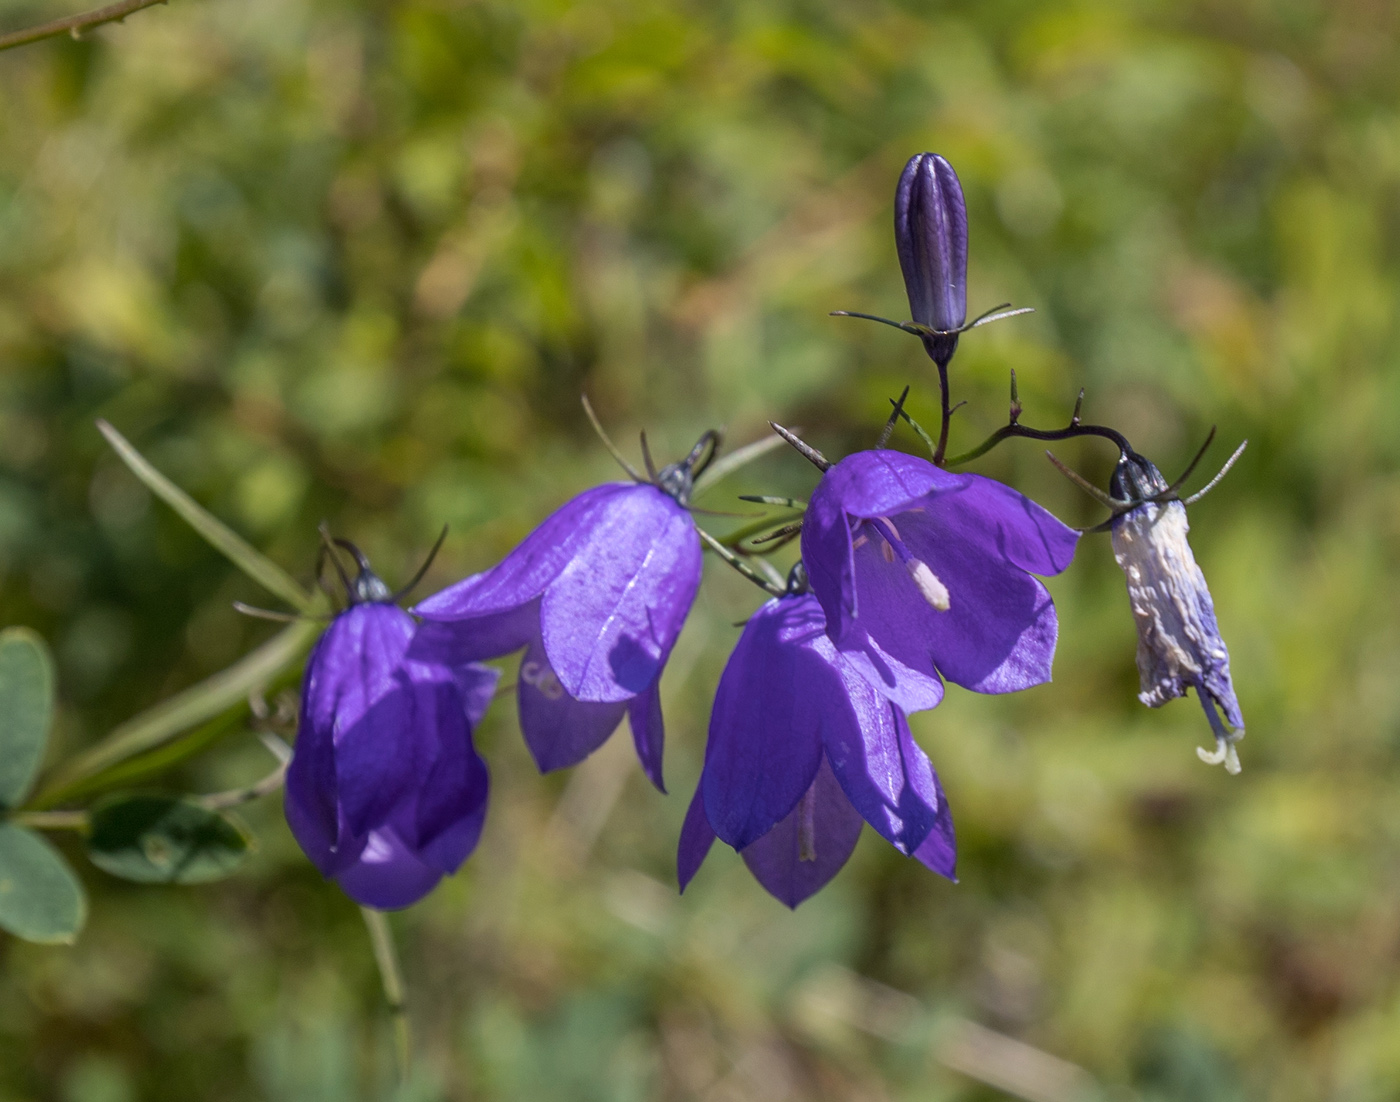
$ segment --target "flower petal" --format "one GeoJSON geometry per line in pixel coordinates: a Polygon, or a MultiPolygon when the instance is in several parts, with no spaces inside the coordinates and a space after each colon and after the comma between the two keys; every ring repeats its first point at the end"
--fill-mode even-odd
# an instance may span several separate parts
{"type": "Polygon", "coordinates": [[[682,828],[678,846],[677,869],[680,891],[684,891],[705,860],[716,838],[704,810],[703,788],[698,785],[689,807],[682,828]]]}
{"type": "Polygon", "coordinates": [[[538,633],[539,601],[538,597],[520,606],[504,611],[450,620],[426,620],[417,626],[408,654],[416,660],[436,662],[451,666],[507,655],[527,645],[538,633]]]}
{"type": "Polygon", "coordinates": [[[553,513],[496,567],[465,579],[424,600],[413,609],[414,613],[427,620],[444,621],[476,617],[513,609],[538,597],[546,587],[571,561],[592,530],[594,515],[615,497],[635,489],[631,483],[612,483],[590,489],[570,500],[553,513]]]}
{"type": "Polygon", "coordinates": [[[423,863],[402,840],[392,826],[386,826],[371,833],[357,862],[336,876],[337,881],[346,894],[360,904],[382,910],[403,908],[419,900],[434,888],[441,878],[441,873],[423,863]]]}
{"type": "Polygon", "coordinates": [[[547,587],[541,605],[541,630],[548,658],[565,689],[578,700],[593,702],[623,701],[654,683],[683,625],[700,583],[702,553],[691,516],[668,496],[650,485],[630,487],[608,499],[592,516],[570,562],[547,587]]]}
{"type": "Polygon", "coordinates": [[[666,793],[663,777],[662,766],[664,746],[664,724],[661,708],[659,678],[628,703],[628,718],[637,754],[646,775],[660,792],[666,793]]]}
{"type": "Polygon", "coordinates": [[[763,836],[788,814],[812,782],[821,758],[821,735],[826,724],[856,724],[842,677],[812,644],[827,644],[820,607],[812,596],[770,600],[751,616],[720,678],[711,717],[702,784],[707,817],[719,837],[739,850],[763,836]]]}
{"type": "Polygon", "coordinates": [[[397,832],[414,846],[423,861],[445,873],[453,873],[476,845],[485,817],[489,784],[488,773],[473,744],[467,710],[456,676],[440,667],[405,662],[406,671],[419,682],[419,718],[433,733],[432,759],[416,789],[416,812],[397,832]]]}
{"type": "Polygon", "coordinates": [[[824,743],[827,759],[850,803],[864,819],[902,853],[908,855],[918,848],[935,824],[940,804],[938,786],[930,761],[913,739],[904,716],[854,670],[848,672],[848,690],[859,721],[856,726],[834,725],[827,728],[824,743]]]}
{"type": "Polygon", "coordinates": [[[524,737],[539,769],[544,772],[577,764],[600,746],[618,726],[627,709],[627,700],[611,703],[592,703],[577,701],[566,692],[548,662],[542,644],[537,640],[528,649],[521,663],[517,689],[520,723],[524,737]]]}
{"type": "Polygon", "coordinates": [[[764,835],[742,850],[741,854],[752,873],[769,893],[792,909],[826,884],[848,860],[859,838],[863,820],[847,799],[824,756],[808,791],[788,815],[764,835]]]}
{"type": "Polygon", "coordinates": [[[956,883],[956,844],[952,817],[940,785],[938,791],[939,809],[935,824],[925,839],[912,856],[933,871],[956,883]]]}
{"type": "Polygon", "coordinates": [[[958,476],[961,485],[938,493],[934,501],[926,503],[926,515],[942,540],[962,539],[982,549],[988,556],[1034,574],[1055,575],[1066,569],[1073,559],[1080,533],[1064,524],[1045,509],[1010,487],[990,478],[968,474],[958,476]]]}

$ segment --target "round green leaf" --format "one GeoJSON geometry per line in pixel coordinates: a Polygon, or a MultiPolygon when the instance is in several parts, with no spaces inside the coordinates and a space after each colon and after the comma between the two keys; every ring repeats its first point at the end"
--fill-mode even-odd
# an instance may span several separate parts
{"type": "Polygon", "coordinates": [[[27,794],[42,760],[53,712],[54,680],[52,663],[46,646],[41,638],[27,628],[9,628],[0,633],[0,807],[17,807],[27,794]]]}
{"type": "Polygon", "coordinates": [[[0,927],[26,940],[43,943],[72,943],[83,925],[86,915],[86,901],[81,885],[63,858],[51,844],[33,832],[10,824],[0,823],[0,927]]]}
{"type": "Polygon", "coordinates": [[[138,882],[190,884],[211,881],[230,875],[241,865],[249,849],[249,836],[231,819],[188,798],[156,794],[116,794],[101,801],[91,811],[87,852],[95,865],[113,875],[138,882]]]}

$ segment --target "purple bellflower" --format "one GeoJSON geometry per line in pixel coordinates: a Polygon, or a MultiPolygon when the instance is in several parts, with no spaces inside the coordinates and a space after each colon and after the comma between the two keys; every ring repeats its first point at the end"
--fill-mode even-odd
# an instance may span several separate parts
{"type": "Polygon", "coordinates": [[[1137,664],[1140,676],[1140,701],[1154,709],[1194,688],[1210,723],[1217,745],[1212,753],[1198,747],[1197,753],[1207,764],[1223,764],[1231,774],[1239,773],[1240,765],[1234,744],[1244,736],[1244,723],[1231,679],[1228,651],[1218,630],[1211,594],[1187,540],[1188,526],[1185,503],[1178,499],[1146,500],[1172,491],[1156,466],[1141,456],[1124,454],[1111,478],[1110,491],[1119,510],[1111,522],[1111,537],[1116,560],[1125,573],[1132,612],[1138,632],[1137,664]]]}
{"type": "Polygon", "coordinates": [[[350,606],[334,618],[309,655],[303,682],[298,735],[286,779],[285,810],[293,835],[316,867],[359,903],[382,910],[405,907],[426,895],[443,877],[456,871],[478,843],[487,807],[488,773],[472,742],[472,731],[490,703],[498,673],[490,667],[412,659],[407,654],[416,625],[352,547],[361,570],[348,587],[350,606]]]}
{"type": "Polygon", "coordinates": [[[934,332],[922,334],[927,353],[939,366],[946,366],[957,348],[958,332],[966,321],[968,229],[966,208],[960,182],[951,165],[940,155],[925,153],[911,157],[899,179],[895,200],[895,229],[897,249],[914,322],[934,332]]]}
{"type": "Polygon", "coordinates": [[[1058,627],[1054,605],[1044,585],[1032,575],[1056,575],[1070,565],[1079,535],[1029,499],[997,481],[975,475],[951,473],[917,457],[889,450],[854,453],[828,469],[812,498],[802,525],[801,547],[812,590],[825,613],[827,634],[849,662],[904,713],[935,707],[943,697],[943,677],[980,694],[1017,691],[1049,680],[1058,627]]]}
{"type": "Polygon", "coordinates": [[[658,681],[699,588],[702,564],[701,544],[687,507],[693,480],[714,452],[715,434],[707,434],[684,461],[664,468],[648,482],[606,484],[584,492],[558,509],[496,567],[468,578],[423,601],[413,611],[423,619],[413,652],[458,662],[496,657],[525,647],[517,684],[520,724],[529,749],[542,772],[574,765],[598,748],[627,714],[641,765],[662,792],[663,727],[658,681]]]}
{"type": "Polygon", "coordinates": [[[721,677],[711,717],[703,773],[686,817],[679,844],[678,871],[682,891],[694,876],[717,836],[737,850],[765,889],[792,908],[825,885],[847,861],[866,822],[898,849],[952,880],[955,850],[952,820],[936,776],[926,755],[912,739],[904,714],[870,684],[827,638],[822,608],[814,596],[791,589],[788,595],[768,601],[749,619],[721,677]]]}

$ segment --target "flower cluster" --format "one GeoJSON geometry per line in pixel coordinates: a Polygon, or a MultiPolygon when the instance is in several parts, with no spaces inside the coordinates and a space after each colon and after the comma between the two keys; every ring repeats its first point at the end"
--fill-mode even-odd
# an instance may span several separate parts
{"type": "Polygon", "coordinates": [[[949,414],[947,369],[966,321],[967,218],[958,177],[943,158],[922,153],[907,164],[896,193],[896,241],[913,319],[895,324],[918,335],[939,370],[944,419],[931,462],[883,446],[903,409],[901,398],[878,446],[832,463],[787,431],[773,426],[823,472],[799,520],[772,533],[773,547],[800,531],[800,558],[787,576],[749,565],[758,545],[721,541],[698,528],[689,502],[698,476],[715,457],[719,437],[708,432],[684,460],[643,476],[590,489],[559,508],[495,567],[456,583],[404,612],[354,548],[359,574],[345,583],[349,606],[335,617],[307,662],[297,747],[287,780],[287,817],[299,842],[320,870],[367,907],[409,905],[458,868],[479,841],[487,805],[488,777],[472,736],[494,693],[496,672],[481,662],[523,651],[515,684],[520,729],[541,772],[574,765],[598,748],[627,716],[642,770],[664,792],[660,678],[698,592],[705,543],[769,592],[769,598],[746,622],[716,688],[702,772],[679,838],[678,874],[684,890],[718,838],[736,850],[770,894],[794,907],[830,880],[850,856],[865,823],[901,853],[952,879],[957,861],[952,818],[933,764],[911,734],[907,715],[939,706],[948,681],[977,694],[1011,693],[1049,681],[1058,632],[1055,606],[1040,579],[1068,568],[1081,535],[1008,485],[947,468],[1015,435],[1047,440],[1094,434],[1117,442],[1122,456],[1109,495],[1084,485],[1115,510],[1109,526],[1139,628],[1143,702],[1154,707],[1194,687],[1218,737],[1214,760],[1238,769],[1233,743],[1244,731],[1208,592],[1185,539],[1185,506],[1152,466],[1111,429],[1079,423],[1051,433],[1020,426],[1014,387],[1010,423],[969,456],[944,460],[949,414]]]}

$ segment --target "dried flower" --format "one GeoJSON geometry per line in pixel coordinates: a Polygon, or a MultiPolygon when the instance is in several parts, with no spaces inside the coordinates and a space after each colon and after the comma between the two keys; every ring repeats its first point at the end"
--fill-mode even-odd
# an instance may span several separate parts
{"type": "Polygon", "coordinates": [[[1209,764],[1224,764],[1229,773],[1239,773],[1240,765],[1234,743],[1244,736],[1244,724],[1231,680],[1228,651],[1220,635],[1210,592],[1186,538],[1189,529],[1184,502],[1175,499],[1156,502],[1145,500],[1170,490],[1156,466],[1140,456],[1123,456],[1116,468],[1109,487],[1115,500],[1141,503],[1120,513],[1112,520],[1111,535],[1115,557],[1126,576],[1130,602],[1138,633],[1137,663],[1140,675],[1140,701],[1154,709],[1194,688],[1210,723],[1217,744],[1214,753],[1198,748],[1198,755],[1209,764]]]}
{"type": "Polygon", "coordinates": [[[901,851],[952,879],[956,855],[951,817],[930,760],[912,739],[904,714],[873,688],[827,639],[821,606],[812,595],[798,594],[770,600],[749,619],[720,679],[711,719],[704,769],[683,828],[677,859],[682,890],[698,870],[716,836],[740,851],[753,874],[771,894],[792,908],[826,884],[849,858],[865,821],[901,851]]]}
{"type": "Polygon", "coordinates": [[[975,475],[949,473],[922,459],[888,450],[855,453],[828,469],[814,494],[802,527],[802,551],[812,589],[824,610],[829,636],[847,659],[904,712],[936,707],[943,695],[942,677],[982,694],[1012,692],[1049,680],[1058,627],[1054,605],[1044,585],[1031,574],[1056,575],[1070,564],[1079,535],[1032,501],[999,482],[975,475]]]}

